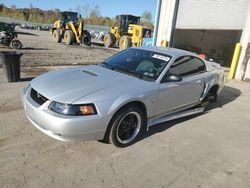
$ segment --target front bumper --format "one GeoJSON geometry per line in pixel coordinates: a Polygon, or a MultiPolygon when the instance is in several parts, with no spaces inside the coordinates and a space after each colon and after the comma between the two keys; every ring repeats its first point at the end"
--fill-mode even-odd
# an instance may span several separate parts
{"type": "Polygon", "coordinates": [[[58,114],[48,109],[48,107],[51,102],[50,100],[46,101],[44,104],[40,105],[33,100],[30,95],[31,88],[29,87],[22,90],[22,100],[26,115],[30,122],[37,128],[49,136],[55,139],[63,141],[67,141],[90,140],[99,140],[103,139],[109,120],[108,118],[104,118],[100,115],[84,116],[69,116],[58,114]]]}

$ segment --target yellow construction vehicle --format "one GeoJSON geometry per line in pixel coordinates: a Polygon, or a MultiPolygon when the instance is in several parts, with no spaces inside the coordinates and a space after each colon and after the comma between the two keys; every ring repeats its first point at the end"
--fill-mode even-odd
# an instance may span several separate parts
{"type": "Polygon", "coordinates": [[[121,50],[128,48],[132,46],[136,46],[137,47],[142,45],[143,38],[149,38],[151,37],[151,33],[152,31],[148,28],[140,25],[140,17],[135,16],[131,15],[120,15],[116,17],[118,24],[118,26],[112,27],[110,32],[104,35],[104,46],[107,47],[111,47],[115,45],[118,45],[121,50]]]}
{"type": "Polygon", "coordinates": [[[60,20],[55,21],[54,24],[53,28],[51,29],[51,33],[54,39],[57,43],[60,43],[63,39],[65,43],[65,44],[70,45],[74,43],[81,44],[89,45],[91,44],[91,40],[90,33],[86,30],[83,29],[84,25],[82,18],[75,12],[63,11],[65,12],[61,12],[60,19],[60,20]]]}

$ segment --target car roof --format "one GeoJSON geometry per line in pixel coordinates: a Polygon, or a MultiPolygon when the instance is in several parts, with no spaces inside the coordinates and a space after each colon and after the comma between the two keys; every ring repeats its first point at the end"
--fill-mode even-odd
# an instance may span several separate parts
{"type": "Polygon", "coordinates": [[[154,52],[163,54],[173,56],[171,57],[176,57],[186,55],[191,55],[197,57],[198,57],[197,54],[184,50],[179,49],[175,48],[166,47],[152,46],[144,46],[146,47],[133,48],[136,49],[140,49],[154,52]]]}

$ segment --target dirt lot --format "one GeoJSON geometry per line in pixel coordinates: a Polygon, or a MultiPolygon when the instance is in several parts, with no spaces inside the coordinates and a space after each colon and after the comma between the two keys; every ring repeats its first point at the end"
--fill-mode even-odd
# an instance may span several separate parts
{"type": "MultiPolygon", "coordinates": [[[[23,49],[18,51],[23,53],[21,60],[21,66],[40,66],[63,65],[69,65],[82,64],[80,65],[89,64],[94,64],[99,63],[108,57],[112,55],[118,51],[114,48],[110,49],[100,48],[97,44],[92,45],[91,47],[74,45],[75,46],[68,46],[63,43],[56,43],[48,31],[29,30],[21,29],[17,29],[18,37],[23,44],[23,49]]],[[[0,48],[0,50],[12,50],[10,49],[0,48]]]]}
{"type": "MultiPolygon", "coordinates": [[[[6,83],[3,71],[0,67],[0,187],[110,187],[200,187],[233,187],[250,187],[250,113],[250,84],[233,81],[227,83],[219,98],[219,102],[211,105],[207,113],[161,124],[152,127],[140,141],[127,148],[120,149],[108,144],[104,144],[96,141],[72,143],[66,143],[55,140],[47,136],[31,125],[25,116],[20,99],[20,90],[29,83],[30,79],[44,72],[63,67],[22,67],[22,81],[17,83],[6,83]]],[[[78,52],[83,52],[82,61],[87,50],[77,47],[70,48],[59,44],[54,46],[59,49],[43,50],[25,50],[26,54],[22,57],[22,63],[28,65],[25,61],[30,59],[30,64],[37,65],[33,62],[43,62],[42,57],[46,57],[44,61],[50,61],[50,57],[46,56],[46,51],[55,51],[66,60],[70,60],[78,52]],[[69,54],[73,53],[70,58],[61,53],[58,46],[69,54]],[[36,61],[32,61],[28,54],[34,57],[39,57],[36,61]]],[[[91,55],[88,61],[94,62],[97,54],[100,59],[110,55],[114,52],[95,48],[95,53],[89,50],[91,55]]],[[[44,43],[40,48],[50,44],[45,37],[44,43]]],[[[24,40],[24,44],[28,49],[28,43],[24,40]]],[[[33,35],[21,36],[20,37],[33,37],[33,35]]]]}

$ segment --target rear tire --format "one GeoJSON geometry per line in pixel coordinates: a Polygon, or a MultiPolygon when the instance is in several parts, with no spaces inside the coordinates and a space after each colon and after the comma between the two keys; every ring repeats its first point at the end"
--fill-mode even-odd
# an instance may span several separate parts
{"type": "Polygon", "coordinates": [[[58,30],[54,30],[52,34],[54,40],[58,43],[60,43],[62,41],[62,37],[59,32],[58,30]]]}
{"type": "Polygon", "coordinates": [[[83,36],[81,40],[83,41],[81,41],[82,43],[83,44],[89,46],[91,45],[91,38],[90,33],[86,32],[83,36]]]}
{"type": "Polygon", "coordinates": [[[22,48],[22,44],[19,40],[15,39],[11,41],[11,47],[15,49],[21,49],[22,48]]]}
{"type": "Polygon", "coordinates": [[[122,36],[119,41],[119,46],[120,50],[123,50],[131,47],[132,43],[131,38],[128,36],[122,36]]]}
{"type": "Polygon", "coordinates": [[[65,44],[70,45],[72,45],[74,43],[75,39],[74,33],[70,30],[66,30],[64,34],[64,40],[65,44]]]}
{"type": "Polygon", "coordinates": [[[143,113],[141,109],[135,106],[131,106],[120,110],[112,119],[110,123],[111,123],[111,129],[109,135],[109,140],[111,143],[117,147],[126,147],[136,142],[136,141],[139,137],[143,129],[145,122],[145,117],[144,119],[143,113]]]}
{"type": "Polygon", "coordinates": [[[114,34],[109,32],[110,33],[105,34],[103,41],[104,42],[104,46],[108,48],[111,47],[113,47],[115,43],[115,38],[114,34]]]}

